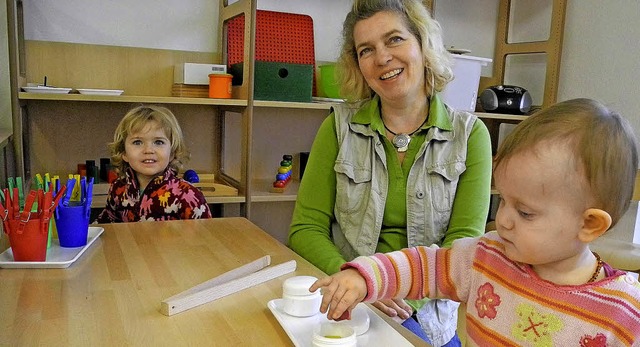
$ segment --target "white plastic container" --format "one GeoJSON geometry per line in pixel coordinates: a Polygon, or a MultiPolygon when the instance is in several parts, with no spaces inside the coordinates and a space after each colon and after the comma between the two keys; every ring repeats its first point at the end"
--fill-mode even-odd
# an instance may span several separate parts
{"type": "Polygon", "coordinates": [[[174,65],[174,83],[192,85],[209,85],[209,74],[226,74],[227,70],[226,65],[214,64],[186,63],[174,65]]]}
{"type": "Polygon", "coordinates": [[[323,323],[314,329],[312,343],[312,347],[357,347],[357,340],[355,331],[350,325],[337,322],[329,322],[327,323],[323,323]]]}
{"type": "Polygon", "coordinates": [[[320,306],[322,301],[322,296],[319,289],[313,293],[309,292],[309,289],[313,283],[318,279],[312,276],[295,276],[284,281],[283,286],[283,308],[284,312],[292,316],[299,317],[308,317],[319,313],[320,306]]]}
{"type": "Polygon", "coordinates": [[[351,326],[354,330],[357,336],[361,335],[367,332],[370,326],[370,318],[367,311],[368,311],[364,303],[358,303],[355,307],[351,312],[351,319],[347,320],[340,321],[351,326]]]}
{"type": "Polygon", "coordinates": [[[449,82],[445,88],[440,94],[444,102],[452,108],[471,112],[475,111],[481,72],[482,67],[493,61],[491,59],[457,54],[453,54],[454,61],[453,72],[455,77],[453,81],[449,82]]]}

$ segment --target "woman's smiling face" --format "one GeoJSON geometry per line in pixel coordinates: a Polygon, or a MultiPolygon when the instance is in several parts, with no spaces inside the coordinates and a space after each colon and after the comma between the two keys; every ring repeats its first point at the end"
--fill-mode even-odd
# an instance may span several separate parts
{"type": "Polygon", "coordinates": [[[354,39],[360,70],[369,86],[378,94],[383,101],[397,101],[407,98],[411,99],[426,96],[425,89],[425,68],[423,56],[419,41],[412,33],[398,14],[388,11],[383,11],[377,13],[369,18],[357,22],[354,28],[354,39]]]}

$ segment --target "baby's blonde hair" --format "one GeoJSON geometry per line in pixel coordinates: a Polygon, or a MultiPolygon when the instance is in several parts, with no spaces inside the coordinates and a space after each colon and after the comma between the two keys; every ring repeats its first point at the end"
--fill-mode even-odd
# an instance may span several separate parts
{"type": "Polygon", "coordinates": [[[529,117],[518,125],[507,137],[499,148],[494,160],[494,171],[503,163],[516,154],[534,147],[542,141],[561,141],[568,144],[576,157],[576,162],[582,166],[596,206],[590,207],[601,209],[610,214],[613,227],[630,205],[638,166],[638,155],[636,138],[628,121],[599,102],[585,98],[564,101],[542,110],[529,117]]]}
{"type": "Polygon", "coordinates": [[[107,145],[111,152],[111,156],[112,166],[117,169],[120,175],[123,175],[129,165],[121,158],[125,151],[125,142],[127,137],[131,134],[142,130],[150,122],[154,121],[158,123],[171,143],[171,149],[172,159],[168,165],[176,170],[181,169],[183,164],[189,157],[181,128],[173,113],[168,109],[164,107],[155,105],[142,105],[134,108],[127,112],[118,125],[115,131],[113,141],[107,145]]]}

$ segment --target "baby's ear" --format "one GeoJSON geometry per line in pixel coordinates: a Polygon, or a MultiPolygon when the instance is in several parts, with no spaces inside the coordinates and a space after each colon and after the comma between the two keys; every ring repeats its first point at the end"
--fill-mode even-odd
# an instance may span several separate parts
{"type": "Polygon", "coordinates": [[[579,234],[579,239],[584,242],[588,243],[594,240],[606,232],[612,224],[612,220],[610,215],[606,211],[599,209],[591,208],[584,211],[583,216],[583,226],[579,234]]]}

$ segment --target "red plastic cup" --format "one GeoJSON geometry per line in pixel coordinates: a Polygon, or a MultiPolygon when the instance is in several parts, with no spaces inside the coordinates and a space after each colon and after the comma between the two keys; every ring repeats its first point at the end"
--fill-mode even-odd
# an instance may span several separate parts
{"type": "Polygon", "coordinates": [[[20,234],[18,231],[19,221],[15,219],[9,220],[10,230],[8,233],[10,245],[13,255],[15,261],[45,261],[46,259],[48,232],[48,223],[46,223],[44,228],[42,228],[41,221],[40,219],[31,219],[26,223],[24,228],[20,234]]]}

